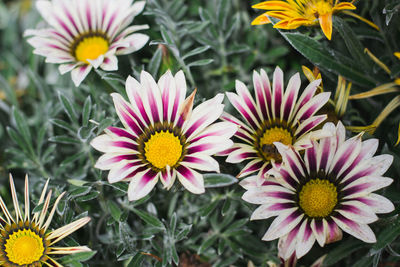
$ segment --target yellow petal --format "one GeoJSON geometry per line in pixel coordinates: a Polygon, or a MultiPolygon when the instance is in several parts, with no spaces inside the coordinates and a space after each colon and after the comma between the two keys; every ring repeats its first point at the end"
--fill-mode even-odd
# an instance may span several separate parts
{"type": "Polygon", "coordinates": [[[310,82],[314,81],[315,80],[314,73],[307,67],[303,65],[302,68],[302,70],[304,74],[309,81],[310,82]]]}
{"type": "Polygon", "coordinates": [[[391,74],[391,72],[389,68],[373,54],[372,55],[372,51],[371,53],[368,48],[365,48],[364,51],[374,62],[380,66],[383,70],[389,74],[391,74]]]}
{"type": "Polygon", "coordinates": [[[380,30],[378,26],[371,21],[364,18],[360,16],[353,12],[346,10],[345,10],[342,12],[348,15],[352,16],[362,21],[372,27],[379,31],[380,30]]]}
{"type": "Polygon", "coordinates": [[[371,124],[372,125],[362,126],[346,126],[345,128],[350,131],[355,132],[366,132],[371,134],[375,131],[377,127],[375,125],[371,124]]]}
{"type": "Polygon", "coordinates": [[[374,126],[375,124],[377,128],[383,120],[395,109],[400,106],[400,96],[397,96],[389,102],[389,103],[384,109],[378,116],[373,123],[374,126]]]}
{"type": "Polygon", "coordinates": [[[288,2],[280,1],[265,1],[252,6],[252,8],[268,10],[281,10],[292,9],[294,8],[287,3],[288,2]]]}
{"type": "Polygon", "coordinates": [[[282,20],[277,23],[273,25],[275,26],[272,27],[276,28],[290,30],[288,29],[292,29],[294,28],[289,28],[288,25],[288,20],[282,20]]]}
{"type": "Polygon", "coordinates": [[[331,41],[332,31],[332,13],[326,13],[328,14],[320,15],[319,17],[319,21],[321,28],[323,32],[329,41],[330,39],[331,41]]]}
{"type": "Polygon", "coordinates": [[[381,85],[370,90],[366,92],[365,92],[350,96],[349,99],[353,100],[356,99],[362,99],[375,96],[377,95],[388,94],[386,93],[396,92],[400,91],[400,88],[396,87],[396,84],[394,83],[388,83],[381,85]]]}
{"type": "Polygon", "coordinates": [[[394,55],[398,58],[400,59],[400,52],[395,52],[394,55]]]}
{"type": "Polygon", "coordinates": [[[251,25],[262,25],[271,23],[267,15],[265,14],[267,13],[265,13],[261,15],[256,18],[252,21],[251,25]]]}
{"type": "Polygon", "coordinates": [[[333,11],[346,10],[355,10],[356,8],[352,3],[348,2],[343,2],[341,3],[340,3],[333,7],[333,11]]]}
{"type": "Polygon", "coordinates": [[[396,147],[400,142],[400,125],[399,123],[398,132],[398,138],[395,144],[396,147]]]}
{"type": "Polygon", "coordinates": [[[306,19],[307,18],[302,18],[298,17],[300,18],[295,18],[288,21],[288,28],[293,29],[295,29],[301,26],[309,26],[314,25],[316,24],[314,20],[306,19]]]}

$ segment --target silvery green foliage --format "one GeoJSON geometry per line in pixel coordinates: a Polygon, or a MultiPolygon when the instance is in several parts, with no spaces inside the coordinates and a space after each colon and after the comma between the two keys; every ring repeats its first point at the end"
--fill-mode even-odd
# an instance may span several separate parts
{"type": "MultiPolygon", "coordinates": [[[[400,62],[392,53],[400,50],[400,8],[396,1],[358,1],[360,15],[371,18],[383,31],[377,32],[350,18],[339,18],[333,22],[335,27],[332,43],[322,39],[318,29],[302,28],[298,31],[278,31],[269,26],[249,26],[256,13],[249,6],[260,1],[220,0],[205,1],[163,0],[148,0],[143,14],[135,19],[137,24],[148,24],[151,29],[144,32],[150,36],[151,42],[137,53],[119,58],[119,71],[111,72],[93,71],[77,89],[68,75],[60,76],[56,65],[46,64],[43,59],[32,54],[31,49],[22,36],[24,30],[38,24],[40,19],[36,11],[26,7],[26,1],[0,1],[0,96],[0,149],[0,194],[7,201],[11,200],[6,181],[9,172],[13,173],[18,188],[22,186],[24,174],[29,173],[32,183],[39,185],[31,187],[32,201],[36,203],[39,197],[38,187],[49,177],[51,188],[57,192],[67,191],[67,195],[60,204],[55,219],[54,228],[86,215],[92,217],[92,223],[65,240],[69,245],[86,244],[98,253],[63,257],[62,262],[67,266],[176,266],[180,263],[184,266],[246,266],[250,260],[257,266],[267,266],[267,260],[278,263],[276,242],[264,242],[260,240],[270,221],[248,221],[255,207],[240,200],[244,190],[238,186],[236,176],[243,166],[226,164],[223,157],[219,159],[222,174],[205,174],[206,194],[194,196],[176,185],[169,192],[158,187],[146,198],[130,203],[126,197],[127,183],[108,184],[106,174],[92,167],[100,154],[90,147],[89,142],[107,127],[118,123],[110,93],[117,92],[124,95],[124,83],[128,74],[137,78],[143,68],[157,78],[169,68],[174,73],[181,68],[187,77],[189,92],[197,88],[197,102],[234,88],[235,78],[251,85],[252,70],[262,68],[272,70],[277,64],[289,75],[302,70],[299,66],[316,64],[322,71],[325,91],[334,91],[338,73],[353,82],[352,94],[364,91],[400,76],[400,62]],[[366,46],[392,69],[391,75],[385,74],[362,50],[366,46]]],[[[300,260],[298,265],[309,266],[324,253],[326,266],[377,266],[398,261],[400,221],[395,210],[372,225],[379,241],[371,245],[363,243],[345,234],[342,241],[319,248],[313,248],[310,253],[300,260]]],[[[368,101],[351,102],[344,119],[349,125],[364,125],[371,122],[394,95],[389,95],[368,101]]],[[[395,111],[376,133],[382,145],[379,151],[395,155],[394,164],[387,175],[396,179],[400,172],[399,148],[394,146],[399,117],[395,111]]],[[[382,194],[396,203],[400,198],[397,181],[382,194]]],[[[226,111],[234,112],[227,104],[226,111]]]]}

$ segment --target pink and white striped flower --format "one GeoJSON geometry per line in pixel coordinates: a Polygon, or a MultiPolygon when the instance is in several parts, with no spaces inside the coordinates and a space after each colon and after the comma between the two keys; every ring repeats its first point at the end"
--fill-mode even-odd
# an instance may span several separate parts
{"type": "Polygon", "coordinates": [[[65,255],[91,251],[88,247],[84,246],[66,247],[57,247],[55,244],[85,225],[90,221],[90,217],[84,217],[64,226],[54,230],[50,230],[51,222],[59,202],[66,192],[60,194],[55,201],[51,210],[48,214],[51,199],[52,195],[52,191],[47,192],[48,180],[44,187],[37,206],[43,205],[44,206],[32,214],[30,208],[29,185],[28,177],[25,178],[24,197],[24,209],[20,207],[13,179],[10,174],[10,182],[11,192],[14,208],[14,212],[10,212],[7,207],[2,198],[0,196],[0,209],[3,213],[0,216],[0,266],[10,267],[21,266],[55,266],[62,267],[62,265],[53,258],[57,255],[65,255]]]}
{"type": "Polygon", "coordinates": [[[142,12],[146,1],[139,1],[132,4],[132,0],[40,0],[35,3],[38,10],[45,21],[49,24],[50,28],[34,30],[30,29],[25,32],[25,36],[33,36],[27,40],[35,49],[33,53],[46,57],[46,62],[60,64],[59,69],[60,73],[64,74],[71,71],[71,77],[77,87],[81,83],[93,68],[100,68],[106,71],[113,71],[118,69],[117,55],[129,54],[138,50],[146,44],[149,38],[147,35],[133,32],[148,28],[148,25],[141,25],[129,26],[135,16],[142,12]]]}
{"type": "Polygon", "coordinates": [[[278,248],[280,257],[287,259],[295,252],[298,259],[306,254],[312,247],[316,239],[320,246],[342,239],[342,230],[365,242],[370,243],[376,242],[375,235],[368,225],[378,219],[376,214],[394,211],[394,205],[386,198],[373,192],[391,184],[393,180],[382,176],[390,166],[393,160],[391,155],[374,155],[378,147],[378,139],[361,140],[361,134],[345,141],[345,130],[340,121],[336,127],[331,123],[324,124],[324,129],[331,132],[332,136],[316,141],[312,140],[312,146],[306,149],[303,157],[291,147],[276,142],[277,149],[282,156],[282,164],[279,169],[275,166],[269,172],[274,177],[264,181],[260,187],[257,183],[257,177],[250,177],[243,180],[240,184],[247,190],[242,198],[248,202],[261,205],[252,213],[251,220],[266,219],[277,215],[262,240],[268,241],[279,238],[278,248]]]}
{"type": "Polygon", "coordinates": [[[301,83],[299,73],[291,77],[285,91],[282,69],[276,67],[273,77],[272,87],[265,71],[258,72],[254,71],[253,80],[256,102],[253,98],[246,86],[241,81],[236,81],[236,93],[227,92],[227,96],[234,107],[244,119],[245,123],[228,114],[223,114],[222,119],[235,123],[240,127],[235,136],[238,140],[232,148],[222,153],[228,155],[227,162],[234,163],[250,160],[239,174],[239,178],[258,171],[260,182],[273,163],[279,164],[281,158],[273,143],[280,142],[286,145],[291,145],[297,150],[303,149],[311,145],[311,140],[326,136],[326,132],[322,130],[310,132],[328,117],[325,115],[315,115],[325,104],[329,99],[330,93],[322,93],[314,95],[321,80],[315,80],[309,84],[298,98],[301,83]]]}
{"type": "Polygon", "coordinates": [[[105,153],[98,160],[95,167],[104,170],[109,170],[108,179],[110,183],[121,181],[130,181],[128,196],[130,200],[136,200],[146,196],[160,179],[166,189],[170,189],[177,178],[186,189],[195,194],[205,193],[203,175],[194,170],[219,172],[219,163],[210,156],[232,147],[233,143],[230,139],[237,130],[237,126],[229,122],[215,122],[223,112],[223,94],[218,94],[213,98],[204,102],[193,109],[194,91],[189,97],[185,99],[187,89],[184,74],[180,70],[174,77],[169,70],[161,77],[157,84],[149,73],[142,71],[140,82],[129,76],[126,82],[126,92],[130,102],[125,101],[121,95],[116,93],[111,94],[118,115],[125,128],[110,127],[106,129],[106,133],[95,138],[91,143],[94,148],[105,153]]]}

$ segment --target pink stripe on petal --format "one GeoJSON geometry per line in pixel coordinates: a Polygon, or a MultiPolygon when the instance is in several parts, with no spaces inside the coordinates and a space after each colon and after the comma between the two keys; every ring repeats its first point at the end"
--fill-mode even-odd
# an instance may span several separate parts
{"type": "MultiPolygon", "coordinates": [[[[168,120],[168,112],[169,106],[170,90],[168,89],[164,89],[162,93],[162,97],[163,111],[163,120],[166,121],[168,120]]],[[[164,88],[169,88],[170,86],[170,79],[168,76],[165,80],[165,83],[164,88]]]]}
{"type": "Polygon", "coordinates": [[[138,147],[137,145],[124,141],[112,141],[112,146],[114,146],[124,148],[131,149],[137,151],[138,147]]]}
{"type": "Polygon", "coordinates": [[[91,8],[88,1],[87,3],[86,1],[86,20],[87,18],[88,27],[89,29],[93,29],[91,20],[92,20],[91,8]]]}
{"type": "Polygon", "coordinates": [[[158,114],[158,109],[156,101],[152,92],[149,92],[148,94],[148,98],[152,115],[154,122],[158,122],[160,121],[159,112],[158,114]]]}
{"type": "Polygon", "coordinates": [[[298,91],[291,91],[288,97],[285,102],[283,113],[283,119],[287,121],[288,121],[290,113],[290,110],[291,112],[293,105],[294,107],[296,92],[298,91]]]}
{"type": "Polygon", "coordinates": [[[150,120],[144,107],[141,96],[135,93],[133,94],[136,105],[142,117],[147,125],[151,124],[150,123],[150,120]]]}
{"type": "Polygon", "coordinates": [[[149,166],[141,166],[143,167],[138,167],[140,168],[136,169],[127,175],[126,174],[126,178],[124,179],[128,179],[133,177],[137,174],[144,171],[149,169],[149,166]]]}
{"type": "Polygon", "coordinates": [[[128,190],[128,194],[129,200],[136,200],[142,198],[148,194],[154,187],[157,181],[157,177],[158,173],[153,171],[150,169],[139,177],[133,177],[133,179],[130,183],[129,189],[128,190]]]}
{"type": "Polygon", "coordinates": [[[308,171],[309,173],[318,171],[317,170],[317,157],[316,146],[315,141],[311,141],[313,142],[313,146],[305,150],[305,160],[306,164],[308,167],[308,171]]]}
{"type": "Polygon", "coordinates": [[[239,97],[244,103],[247,107],[250,112],[251,112],[257,121],[262,121],[262,120],[259,115],[258,112],[257,108],[251,95],[247,88],[242,82],[238,81],[236,81],[236,91],[239,97]]]}
{"type": "Polygon", "coordinates": [[[348,163],[349,160],[353,161],[354,159],[354,157],[350,157],[354,152],[355,151],[359,149],[357,149],[360,145],[361,147],[361,141],[354,140],[353,142],[346,142],[349,143],[346,147],[345,151],[342,153],[338,159],[334,160],[334,165],[335,166],[331,167],[332,172],[338,175],[346,163],[348,163]]]}
{"type": "Polygon", "coordinates": [[[135,136],[130,133],[124,129],[116,127],[109,127],[106,129],[110,131],[114,134],[120,137],[124,137],[134,140],[138,139],[137,138],[137,136],[135,136]]]}
{"type": "Polygon", "coordinates": [[[293,188],[295,188],[297,187],[299,183],[298,180],[294,179],[284,168],[281,168],[279,172],[284,181],[288,184],[293,188]]]}
{"type": "Polygon", "coordinates": [[[365,242],[369,243],[373,243],[376,242],[376,238],[374,234],[370,228],[367,224],[360,224],[348,219],[345,217],[339,214],[338,214],[331,218],[338,224],[338,225],[342,230],[365,242]]]}
{"type": "Polygon", "coordinates": [[[277,67],[274,72],[273,77],[273,105],[275,118],[280,118],[280,112],[282,103],[283,95],[283,74],[282,70],[278,67],[277,67]]]}
{"type": "Polygon", "coordinates": [[[326,115],[320,115],[322,116],[317,116],[313,117],[308,121],[303,121],[300,126],[296,132],[296,136],[299,137],[307,133],[323,122],[327,118],[326,115]],[[301,126],[302,128],[297,134],[297,132],[300,128],[301,126]]]}
{"type": "Polygon", "coordinates": [[[191,192],[197,194],[204,193],[205,189],[204,188],[204,183],[202,175],[182,165],[181,165],[176,168],[176,170],[178,173],[178,178],[184,187],[191,192]]]}
{"type": "Polygon", "coordinates": [[[338,241],[342,239],[342,232],[335,222],[331,219],[329,218],[327,221],[328,225],[328,229],[327,233],[326,242],[327,244],[332,243],[338,241]]]}
{"type": "Polygon", "coordinates": [[[259,170],[264,164],[264,162],[258,159],[256,159],[254,160],[249,162],[241,171],[237,176],[239,178],[246,176],[250,174],[259,170]]]}
{"type": "Polygon", "coordinates": [[[74,35],[69,28],[60,18],[56,17],[55,18],[56,20],[61,27],[69,34],[71,38],[74,38],[74,35]]]}
{"type": "MultiPolygon", "coordinates": [[[[126,160],[134,160],[138,159],[138,156],[135,154],[128,154],[124,155],[119,155],[111,158],[106,162],[107,164],[121,162],[119,161],[126,160]]],[[[143,163],[139,161],[134,163],[128,163],[133,165],[130,166],[133,166],[138,165],[143,163]]]]}
{"type": "Polygon", "coordinates": [[[253,84],[256,96],[257,105],[258,105],[264,118],[268,118],[268,114],[266,102],[265,95],[261,79],[259,74],[255,71],[253,73],[253,84]]]}

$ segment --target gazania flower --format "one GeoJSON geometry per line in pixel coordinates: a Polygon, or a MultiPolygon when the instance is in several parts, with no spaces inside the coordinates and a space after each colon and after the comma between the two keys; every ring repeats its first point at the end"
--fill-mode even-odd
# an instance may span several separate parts
{"type": "Polygon", "coordinates": [[[7,208],[2,198],[0,196],[0,206],[3,214],[0,218],[0,265],[6,267],[29,266],[29,267],[46,265],[47,266],[63,266],[52,257],[56,255],[79,253],[91,250],[85,246],[73,247],[58,247],[54,245],[61,240],[86,224],[90,221],[90,217],[84,217],[58,229],[49,231],[49,228],[57,206],[64,193],[57,198],[46,220],[46,214],[49,208],[52,193],[51,189],[46,196],[48,181],[44,187],[37,206],[43,205],[40,211],[34,212],[31,217],[29,193],[29,185],[28,178],[25,179],[25,198],[24,209],[20,208],[13,180],[10,174],[10,183],[11,191],[14,207],[14,216],[7,208]]]}
{"type": "Polygon", "coordinates": [[[253,8],[267,10],[265,13],[257,17],[252,23],[252,25],[258,25],[270,23],[268,16],[281,20],[273,26],[274,28],[287,29],[295,29],[301,26],[311,26],[319,24],[323,32],[328,39],[331,40],[332,32],[332,17],[334,13],[343,12],[359,19],[379,30],[377,26],[370,21],[367,20],[348,10],[354,10],[357,8],[350,2],[340,2],[336,0],[333,4],[333,0],[289,0],[285,1],[267,1],[254,5],[253,8]]]}
{"type": "Polygon", "coordinates": [[[278,66],[274,73],[272,89],[266,73],[262,69],[260,74],[254,71],[253,80],[256,98],[255,102],[246,86],[242,82],[236,81],[236,93],[227,92],[228,98],[237,111],[242,115],[246,122],[244,123],[229,114],[223,114],[222,119],[238,124],[239,129],[235,135],[238,141],[233,147],[221,154],[229,154],[226,162],[237,163],[246,160],[251,160],[240,173],[237,177],[243,177],[257,171],[261,179],[270,168],[272,163],[280,164],[281,158],[273,143],[280,142],[286,145],[291,145],[298,151],[311,145],[311,138],[317,139],[327,135],[325,131],[321,130],[310,132],[328,117],[324,115],[314,115],[329,99],[330,93],[314,94],[321,80],[311,82],[298,99],[301,82],[298,73],[291,77],[286,90],[284,90],[283,73],[278,66]]]}
{"type": "Polygon", "coordinates": [[[376,242],[376,237],[368,225],[379,219],[375,214],[391,212],[395,208],[388,199],[373,192],[391,184],[393,180],[382,176],[390,166],[393,160],[392,155],[385,155],[373,156],[378,148],[378,139],[372,139],[362,142],[361,134],[345,141],[345,130],[340,121],[336,127],[331,123],[325,124],[323,129],[331,131],[332,136],[324,138],[318,141],[312,141],[313,146],[306,149],[303,157],[291,147],[276,142],[277,149],[282,156],[282,165],[278,168],[274,166],[270,174],[275,177],[267,180],[260,186],[255,183],[256,177],[250,177],[242,181],[241,185],[247,190],[243,196],[243,200],[256,204],[262,204],[253,212],[251,220],[264,219],[277,216],[262,239],[267,241],[279,238],[278,248],[280,257],[287,259],[295,252],[298,259],[309,251],[316,240],[321,246],[341,239],[344,231],[365,242],[369,243],[376,242]]]}
{"type": "Polygon", "coordinates": [[[113,98],[116,110],[124,128],[110,127],[106,129],[106,133],[95,138],[91,143],[94,148],[105,153],[97,162],[95,167],[104,170],[109,170],[108,179],[110,183],[121,181],[130,181],[128,196],[130,200],[136,200],[146,196],[160,179],[166,189],[170,189],[177,177],[183,186],[192,193],[199,194],[204,192],[204,185],[203,176],[193,169],[204,171],[219,171],[219,163],[210,156],[232,146],[233,142],[229,138],[237,131],[237,126],[229,122],[223,122],[213,123],[221,116],[223,109],[223,94],[219,94],[212,99],[204,102],[192,110],[195,91],[185,100],[186,90],[186,82],[183,72],[179,71],[174,78],[169,71],[164,74],[157,83],[148,72],[143,71],[140,78],[140,82],[129,76],[126,82],[126,90],[130,103],[126,102],[121,95],[116,93],[110,94],[113,98]]]}
{"type": "Polygon", "coordinates": [[[38,10],[51,28],[36,30],[27,30],[24,35],[33,36],[27,40],[35,49],[33,53],[47,57],[45,62],[61,64],[59,70],[61,74],[71,71],[71,77],[77,87],[92,69],[99,67],[106,71],[118,70],[118,63],[116,55],[122,55],[129,54],[142,48],[147,42],[149,37],[143,34],[133,32],[143,29],[148,29],[147,25],[127,26],[132,22],[133,18],[143,10],[146,1],[140,1],[132,4],[132,0],[40,0],[35,3],[38,10]]]}

